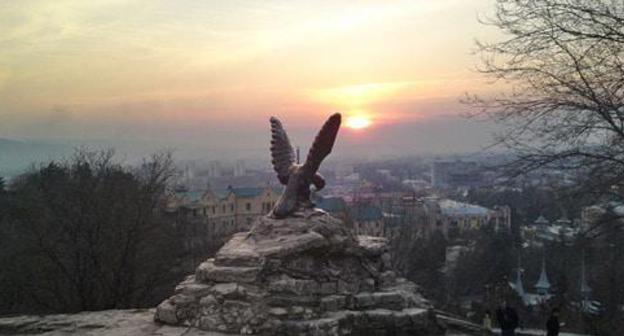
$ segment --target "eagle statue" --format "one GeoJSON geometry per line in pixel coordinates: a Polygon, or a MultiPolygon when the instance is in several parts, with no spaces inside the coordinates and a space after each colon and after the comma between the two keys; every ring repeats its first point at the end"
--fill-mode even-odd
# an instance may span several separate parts
{"type": "Polygon", "coordinates": [[[310,198],[310,184],[314,185],[316,190],[321,190],[325,185],[325,180],[318,172],[321,163],[330,153],[334,145],[341,122],[341,114],[335,113],[327,120],[317,135],[304,164],[295,163],[295,153],[281,121],[274,117],[270,117],[271,131],[271,154],[273,167],[281,184],[286,185],[285,189],[270,214],[273,218],[285,218],[302,209],[311,209],[315,207],[310,198]]]}

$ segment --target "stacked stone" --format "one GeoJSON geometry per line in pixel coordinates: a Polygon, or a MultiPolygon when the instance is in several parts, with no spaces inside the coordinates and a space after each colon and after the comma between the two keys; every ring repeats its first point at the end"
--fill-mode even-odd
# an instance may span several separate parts
{"type": "Polygon", "coordinates": [[[157,321],[176,325],[185,324],[208,330],[237,334],[286,335],[431,335],[443,333],[427,303],[413,283],[397,277],[390,267],[386,241],[382,238],[351,235],[342,221],[317,210],[298,214],[299,217],[282,219],[260,218],[250,232],[237,233],[214,257],[201,264],[193,275],[176,287],[175,295],[158,305],[155,317],[157,321]]]}

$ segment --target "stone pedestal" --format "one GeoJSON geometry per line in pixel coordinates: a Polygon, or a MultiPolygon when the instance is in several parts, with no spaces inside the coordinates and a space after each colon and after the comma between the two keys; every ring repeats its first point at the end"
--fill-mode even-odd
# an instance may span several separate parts
{"type": "Polygon", "coordinates": [[[259,218],[250,231],[236,234],[214,257],[201,264],[194,275],[190,276],[176,287],[175,294],[157,307],[155,320],[169,324],[194,326],[201,329],[237,334],[282,335],[428,335],[443,334],[443,330],[437,322],[429,304],[418,292],[416,285],[396,276],[390,267],[386,241],[382,238],[351,235],[343,222],[321,211],[315,210],[295,214],[297,217],[283,219],[259,218]]]}

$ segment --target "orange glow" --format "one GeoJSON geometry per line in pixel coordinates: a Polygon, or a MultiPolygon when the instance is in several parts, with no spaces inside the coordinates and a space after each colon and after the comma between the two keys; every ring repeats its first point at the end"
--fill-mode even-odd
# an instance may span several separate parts
{"type": "Polygon", "coordinates": [[[346,119],[346,124],[345,122],[346,127],[353,129],[361,129],[369,127],[372,123],[370,119],[366,117],[362,116],[351,116],[346,119]]]}

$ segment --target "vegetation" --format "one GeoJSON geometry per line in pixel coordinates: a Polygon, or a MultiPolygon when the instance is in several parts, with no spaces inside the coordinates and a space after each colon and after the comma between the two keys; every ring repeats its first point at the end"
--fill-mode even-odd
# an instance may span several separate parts
{"type": "MultiPolygon", "coordinates": [[[[575,188],[568,190],[575,197],[593,197],[593,203],[624,200],[624,5],[621,1],[559,0],[496,0],[496,16],[484,22],[499,29],[506,37],[501,41],[478,44],[483,60],[481,71],[512,90],[494,97],[471,97],[468,102],[480,109],[481,113],[503,125],[505,130],[498,137],[499,142],[515,152],[517,159],[510,167],[515,174],[522,174],[541,168],[575,171],[578,178],[575,188]]],[[[624,328],[621,311],[624,288],[615,279],[620,279],[622,266],[616,246],[621,245],[623,221],[619,213],[608,221],[596,221],[596,227],[586,228],[586,237],[577,242],[577,249],[591,251],[595,269],[594,294],[606,304],[603,320],[592,324],[600,335],[620,334],[624,328]]]]}
{"type": "Polygon", "coordinates": [[[174,226],[162,220],[158,210],[167,184],[175,172],[170,153],[155,154],[136,168],[125,167],[115,161],[113,151],[91,152],[82,149],[66,162],[52,162],[23,174],[9,185],[6,192],[0,194],[0,313],[66,312],[147,306],[155,305],[171,288],[172,284],[179,280],[181,272],[172,267],[182,256],[181,237],[174,226]]]}
{"type": "Polygon", "coordinates": [[[496,15],[485,22],[501,30],[506,37],[503,41],[478,44],[483,60],[481,72],[510,88],[511,92],[490,98],[474,97],[468,100],[486,115],[507,128],[497,137],[501,144],[514,151],[518,158],[513,167],[517,174],[544,167],[585,171],[585,178],[581,181],[585,192],[608,194],[619,198],[624,179],[624,5],[618,1],[520,0],[497,0],[496,15]]]}

